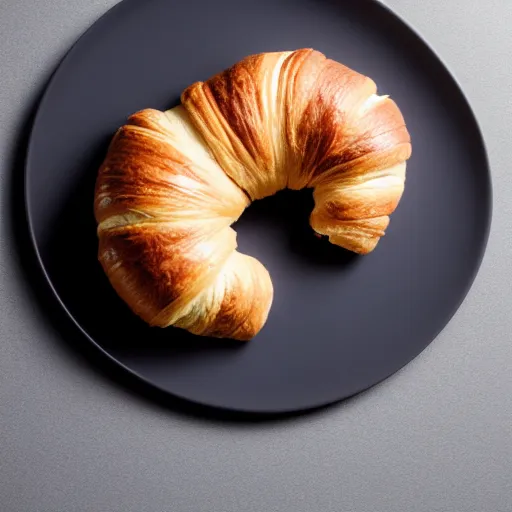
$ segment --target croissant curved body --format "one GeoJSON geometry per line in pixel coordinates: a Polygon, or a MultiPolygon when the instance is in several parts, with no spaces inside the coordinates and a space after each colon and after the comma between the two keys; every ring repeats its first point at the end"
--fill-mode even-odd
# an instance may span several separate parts
{"type": "Polygon", "coordinates": [[[264,326],[273,298],[273,287],[267,270],[255,259],[236,250],[236,233],[231,227],[251,201],[269,196],[283,189],[313,188],[315,206],[310,218],[311,227],[334,244],[363,255],[373,250],[387,228],[390,214],[396,209],[404,189],[406,162],[411,153],[410,137],[398,106],[388,96],[377,96],[377,86],[372,80],[310,48],[289,52],[272,52],[249,56],[205,82],[194,83],[183,92],[180,105],[166,112],[148,108],[136,113],[116,132],[98,174],[94,205],[99,237],[99,259],[114,289],[135,313],[152,326],[178,326],[195,334],[249,340],[264,326]]]}

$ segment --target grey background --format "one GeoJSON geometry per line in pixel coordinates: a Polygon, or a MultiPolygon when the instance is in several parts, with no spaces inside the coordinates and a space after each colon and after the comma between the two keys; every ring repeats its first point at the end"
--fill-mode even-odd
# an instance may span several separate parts
{"type": "Polygon", "coordinates": [[[479,274],[465,302],[449,325],[430,347],[394,377],[353,400],[314,414],[271,423],[236,423],[198,417],[150,401],[109,379],[77,351],[70,350],[38,301],[20,261],[13,211],[20,210],[19,179],[23,169],[18,149],[26,118],[48,76],[73,41],[116,0],[19,0],[15,3],[0,0],[0,170],[2,206],[0,228],[0,505],[4,512],[90,511],[293,512],[501,511],[512,510],[512,348],[511,281],[512,227],[509,221],[512,201],[511,145],[510,136],[512,65],[510,61],[512,6],[508,1],[450,0],[386,0],[388,4],[417,28],[454,72],[473,106],[488,145],[494,185],[494,217],[488,249],[479,274]]]}

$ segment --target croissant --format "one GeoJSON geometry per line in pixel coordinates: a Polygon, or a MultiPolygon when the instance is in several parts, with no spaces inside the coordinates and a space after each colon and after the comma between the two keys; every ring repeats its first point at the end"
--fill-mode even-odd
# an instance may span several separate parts
{"type": "Polygon", "coordinates": [[[326,236],[331,243],[362,255],[372,251],[386,231],[391,213],[396,209],[404,189],[406,162],[411,154],[410,136],[399,108],[390,97],[377,95],[377,87],[373,80],[310,48],[295,51],[260,53],[246,58],[206,81],[194,83],[182,92],[180,105],[164,112],[148,108],[133,114],[114,136],[97,176],[94,205],[99,243],[98,258],[115,291],[136,315],[153,327],[176,326],[198,335],[246,340],[253,338],[266,323],[273,298],[273,286],[268,272],[258,260],[237,251],[236,233],[231,226],[252,201],[269,196],[283,189],[312,188],[315,204],[309,222],[315,233],[326,236]]]}

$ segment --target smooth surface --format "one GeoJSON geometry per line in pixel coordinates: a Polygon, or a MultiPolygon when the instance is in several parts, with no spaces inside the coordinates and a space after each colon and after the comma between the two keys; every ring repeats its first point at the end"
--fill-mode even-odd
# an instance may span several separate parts
{"type": "Polygon", "coordinates": [[[511,7],[504,1],[483,2],[389,1],[390,5],[415,25],[456,73],[478,115],[490,153],[495,192],[492,232],[483,266],[468,297],[448,326],[430,347],[392,379],[346,403],[320,412],[282,422],[252,424],[223,422],[196,417],[146,399],[112,380],[68,345],[61,317],[45,295],[35,292],[36,274],[24,271],[29,245],[14,233],[19,224],[20,180],[23,166],[17,150],[24,121],[46,78],[71,44],[113,1],[21,1],[12,4],[0,3],[0,67],[2,71],[0,140],[2,201],[0,276],[0,331],[2,338],[0,353],[0,494],[3,512],[39,512],[43,510],[175,511],[330,511],[380,512],[413,511],[509,511],[512,500],[511,475],[512,448],[509,427],[512,422],[511,283],[512,227],[510,223],[512,192],[510,136],[512,71],[509,62],[511,7]]]}
{"type": "Polygon", "coordinates": [[[196,0],[176,5],[166,0],[127,0],[103,17],[75,46],[55,74],[37,112],[27,155],[27,199],[30,227],[45,271],[59,298],[85,334],[122,365],[160,389],[195,402],[231,410],[255,412],[288,412],[318,407],[353,395],[385,379],[420,353],[442,329],[469,290],[482,257],[489,227],[491,195],[486,157],[481,138],[466,102],[447,72],[410,29],[377,2],[354,0],[335,5],[330,2],[258,0],[210,2],[196,0]],[[287,191],[253,204],[236,224],[240,251],[258,258],[268,268],[274,284],[274,301],[265,327],[250,343],[221,342],[191,335],[182,330],[151,328],[134,316],[115,294],[97,261],[98,242],[92,208],[97,171],[112,135],[130,114],[147,106],[164,110],[174,105],[185,85],[208,77],[244,57],[261,51],[313,47],[374,79],[381,94],[390,94],[400,107],[412,138],[413,154],[409,161],[405,192],[385,236],[374,252],[362,258],[316,238],[307,221],[313,206],[311,191],[287,191]],[[205,39],[217,37],[215,47],[205,48],[200,40],[187,40],[188,24],[169,29],[166,20],[173,16],[189,20],[201,8],[209,22],[200,29],[205,39]],[[182,52],[172,51],[184,41],[188,42],[182,52]],[[167,57],[169,66],[159,65],[167,57]],[[252,23],[245,23],[249,11],[252,23]]]}

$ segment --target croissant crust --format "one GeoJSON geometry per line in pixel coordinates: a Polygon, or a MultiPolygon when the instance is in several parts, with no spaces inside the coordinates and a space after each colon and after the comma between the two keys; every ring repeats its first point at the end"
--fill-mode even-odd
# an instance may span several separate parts
{"type": "Polygon", "coordinates": [[[374,81],[310,48],[287,52],[253,54],[206,81],[194,83],[183,91],[180,105],[167,111],[145,109],[132,115],[113,137],[97,177],[93,208],[98,226],[99,260],[114,289],[136,315],[152,326],[166,327],[172,325],[199,335],[249,340],[265,325],[273,298],[272,282],[266,268],[256,259],[238,252],[233,224],[252,201],[269,196],[283,189],[312,188],[315,205],[310,217],[311,228],[333,244],[363,255],[372,251],[382,237],[403,194],[407,161],[411,154],[410,137],[398,106],[389,96],[379,96],[374,81]]]}

